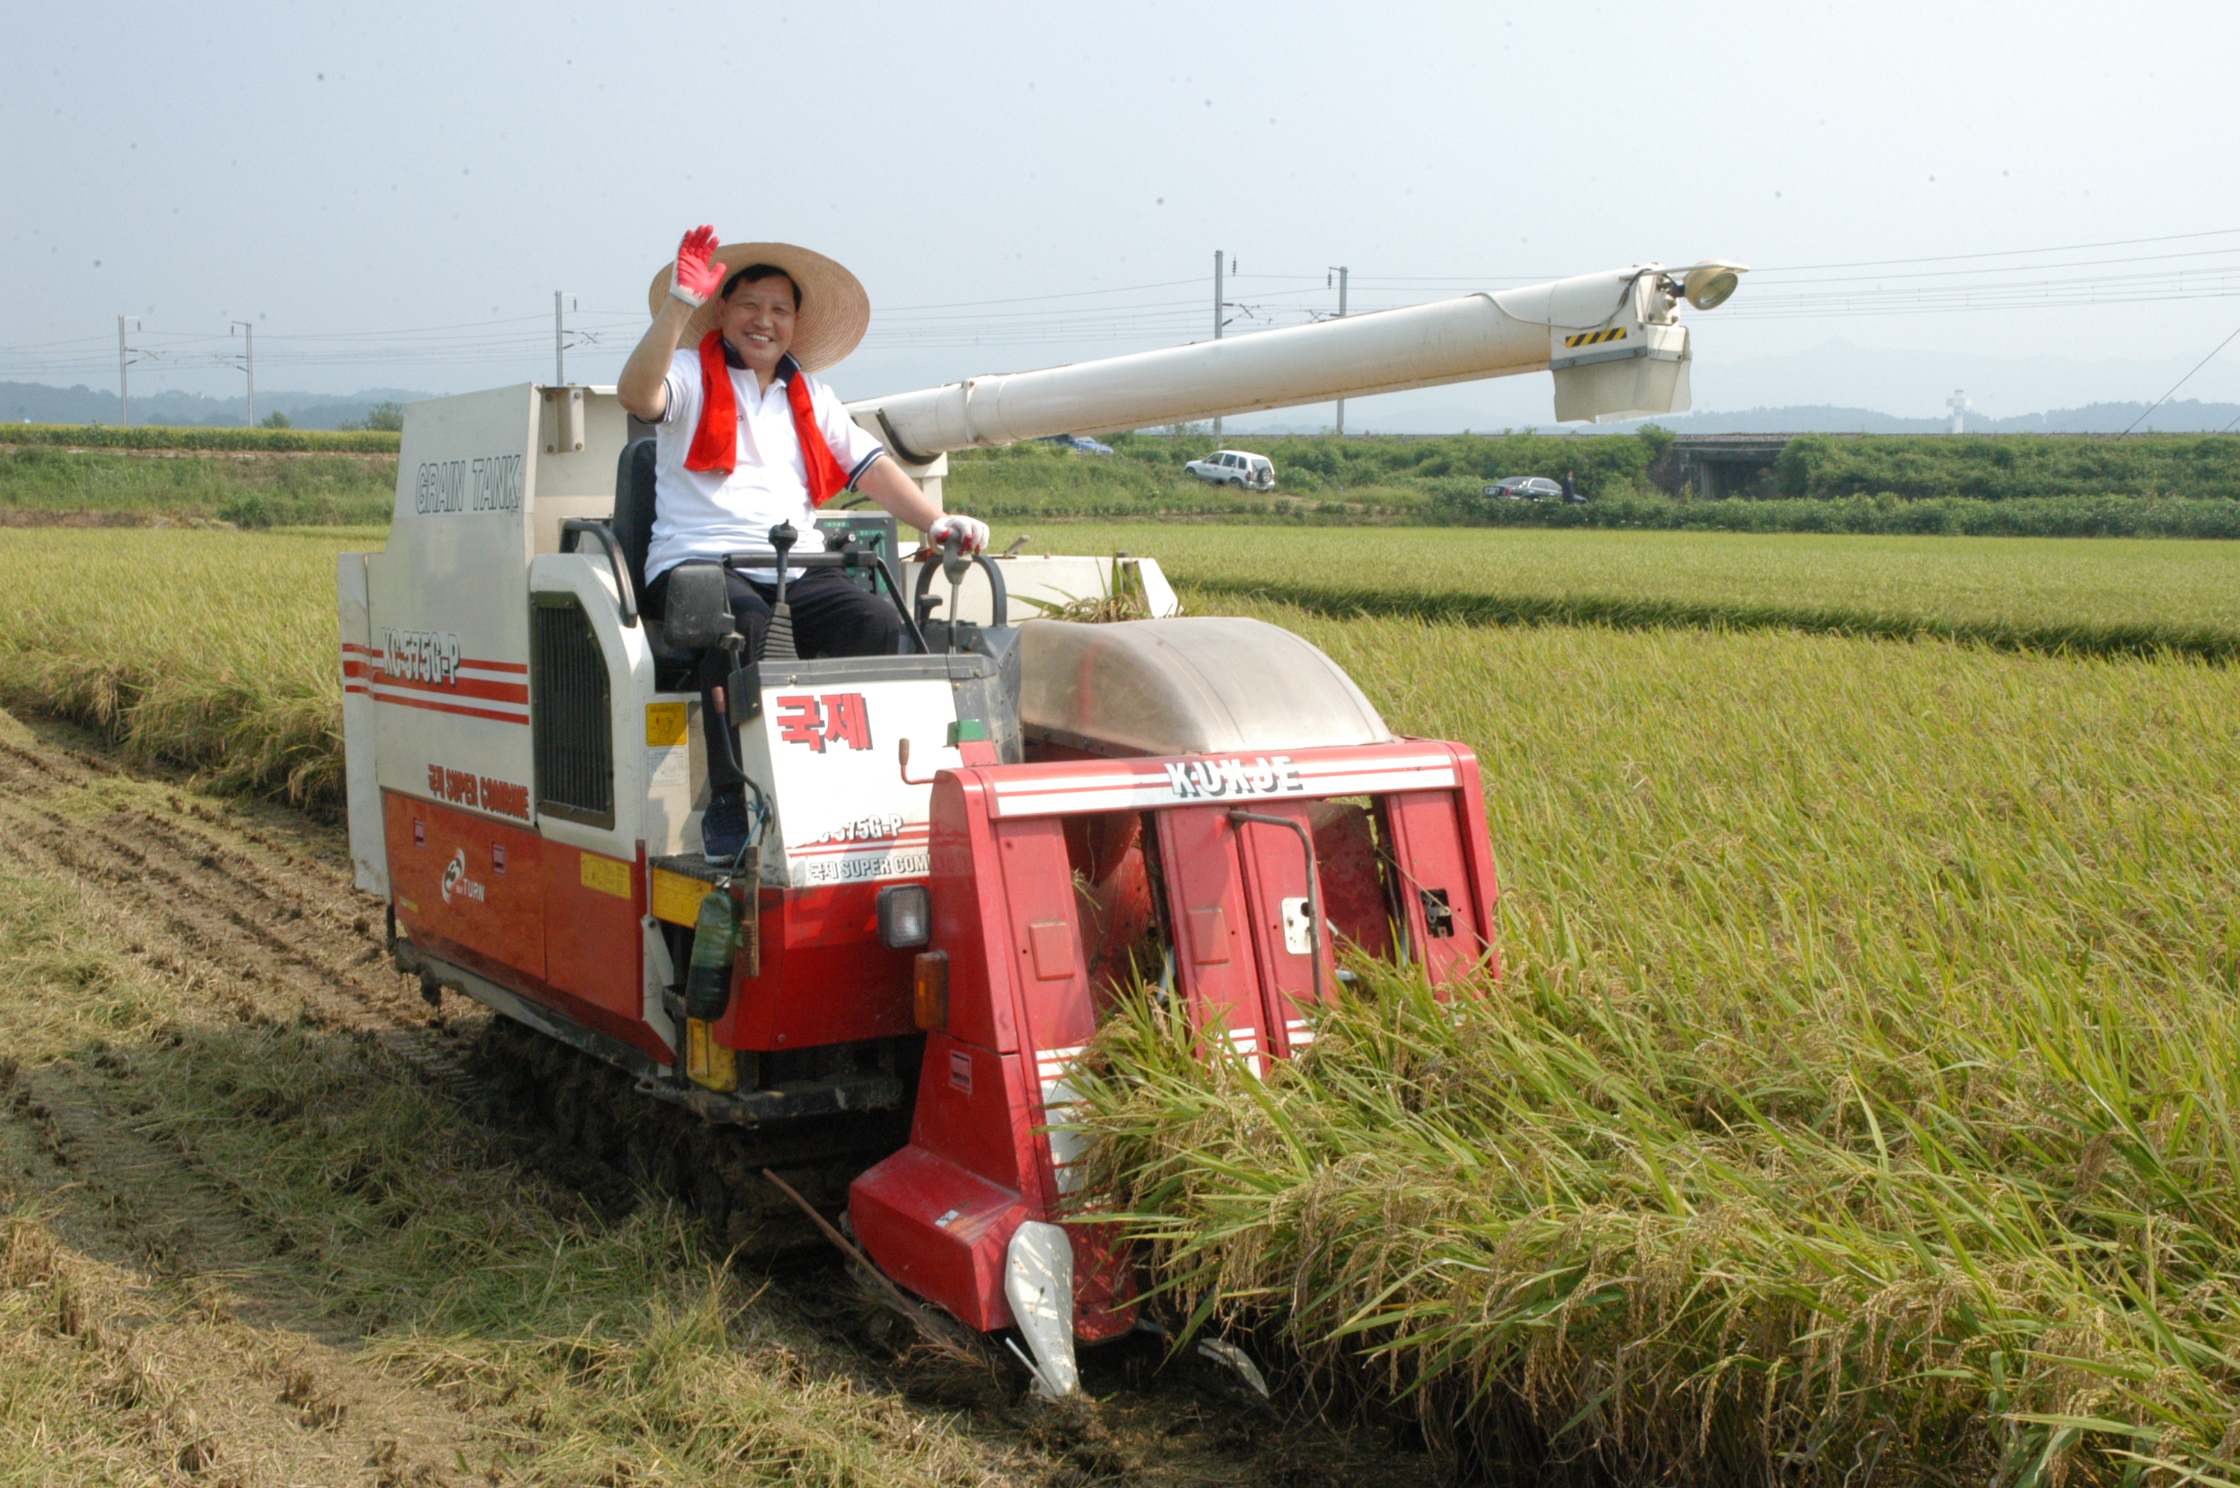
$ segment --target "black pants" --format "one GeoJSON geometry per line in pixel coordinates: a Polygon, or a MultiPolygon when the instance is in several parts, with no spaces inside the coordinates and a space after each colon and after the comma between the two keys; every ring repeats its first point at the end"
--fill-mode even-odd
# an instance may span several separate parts
{"type": "MultiPolygon", "coordinates": [[[[797,652],[804,658],[897,654],[904,629],[901,616],[889,598],[864,591],[835,569],[814,569],[788,579],[787,594],[797,652]]],[[[708,780],[712,794],[736,789],[744,778],[732,767],[722,712],[715,705],[715,690],[726,684],[729,664],[723,648],[711,646],[701,653],[700,670],[708,780]]],[[[771,619],[775,586],[752,582],[735,569],[726,573],[728,601],[736,627],[747,637],[747,657],[758,656],[771,619]]],[[[658,576],[646,589],[645,610],[658,619],[664,614],[669,577],[682,563],[658,576]]]]}

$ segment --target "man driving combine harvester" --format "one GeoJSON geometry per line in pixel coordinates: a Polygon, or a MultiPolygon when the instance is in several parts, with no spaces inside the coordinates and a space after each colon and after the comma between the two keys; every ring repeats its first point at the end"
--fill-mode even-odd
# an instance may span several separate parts
{"type": "Polygon", "coordinates": [[[946,556],[907,592],[881,552],[815,534],[814,508],[850,486],[955,549],[986,534],[905,478],[941,479],[949,452],[1549,370],[1559,419],[1622,418],[1686,408],[1690,351],[1679,303],[1707,310],[1734,290],[1738,266],[1640,264],[1488,294],[894,394],[845,408],[808,374],[854,347],[869,315],[862,289],[838,264],[784,244],[719,248],[700,228],[653,283],[655,322],[614,391],[526,384],[416,403],[405,418],[394,516],[383,552],[337,557],[347,799],[357,883],[386,900],[395,965],[505,1015],[491,1047],[568,1144],[631,1163],[690,1200],[723,1244],[778,1245],[802,1201],[825,1227],[843,1207],[864,1255],[891,1282],[981,1333],[1015,1329],[1042,1395],[1078,1389],[1075,1349],[1136,1326],[1136,1257],[1064,1217],[1094,1196],[1071,1125],[1079,1060],[1140,967],[1208,1054],[1252,1077],[1309,1046],[1340,981],[1339,948],[1398,963],[1444,998],[1476,997],[1498,972],[1496,882],[1477,759],[1464,745],[1398,734],[1336,663],[1302,638],[1244,616],[1179,616],[1154,562],[1133,569],[1162,618],[1098,625],[1008,619],[1011,596],[1112,593],[1116,561],[946,556]],[[725,863],[686,850],[704,783],[717,789],[710,855],[745,848],[743,775],[765,808],[753,847],[725,863]],[[699,666],[709,748],[690,748],[681,667],[706,646],[730,668],[699,666]],[[958,598],[966,569],[986,582],[969,617],[958,598]],[[886,589],[860,601],[833,568],[886,589]],[[816,551],[788,563],[786,526],[816,551]]]}
{"type": "MultiPolygon", "coordinates": [[[[721,245],[705,224],[685,234],[672,265],[657,273],[649,294],[654,320],[624,367],[616,392],[632,415],[656,425],[655,521],[646,565],[648,613],[662,615],[672,574],[683,564],[717,565],[730,553],[770,553],[773,567],[725,571],[730,609],[751,656],[759,654],[777,592],[771,529],[790,522],[804,551],[824,550],[814,513],[845,489],[859,491],[936,544],[953,534],[967,553],[984,550],[990,530],[972,517],[945,514],[846,412],[836,394],[809,374],[841,360],[858,345],[868,325],[868,297],[852,272],[818,253],[782,242],[721,245]]],[[[793,579],[787,590],[797,646],[804,657],[892,654],[900,647],[901,619],[893,604],[854,585],[838,570],[816,569],[793,579]]],[[[743,781],[720,742],[724,712],[715,699],[729,663],[712,647],[702,656],[701,681],[712,797],[703,821],[703,848],[710,859],[735,857],[749,833],[743,781]]]]}

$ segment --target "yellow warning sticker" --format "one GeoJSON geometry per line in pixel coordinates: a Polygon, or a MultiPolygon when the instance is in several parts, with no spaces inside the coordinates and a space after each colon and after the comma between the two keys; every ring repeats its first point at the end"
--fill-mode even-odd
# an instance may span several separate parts
{"type": "Polygon", "coordinates": [[[1577,334],[1567,337],[1564,344],[1568,348],[1593,345],[1626,339],[1628,334],[1627,328],[1621,326],[1606,328],[1602,330],[1577,334]]]}
{"type": "Polygon", "coordinates": [[[631,865],[626,862],[586,853],[580,856],[580,881],[583,887],[625,899],[632,897],[631,865]]]}
{"type": "Polygon", "coordinates": [[[654,917],[667,922],[687,926],[695,924],[700,904],[711,885],[656,867],[651,870],[651,898],[654,917]]]}
{"type": "Polygon", "coordinates": [[[684,702],[665,702],[646,705],[646,743],[649,748],[670,747],[683,744],[687,741],[689,705],[684,702]]]}

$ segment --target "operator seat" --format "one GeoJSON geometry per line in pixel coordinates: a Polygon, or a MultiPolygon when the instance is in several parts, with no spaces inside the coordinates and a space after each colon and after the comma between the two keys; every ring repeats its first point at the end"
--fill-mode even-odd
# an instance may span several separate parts
{"type": "MultiPolygon", "coordinates": [[[[622,548],[631,583],[642,604],[646,589],[645,567],[656,513],[656,441],[648,436],[626,443],[618,460],[612,528],[622,548]]],[[[698,652],[677,649],[668,644],[662,621],[649,613],[641,615],[650,648],[658,662],[697,663],[698,652]]]]}
{"type": "MultiPolygon", "coordinates": [[[[630,580],[642,606],[646,588],[645,570],[656,513],[656,440],[650,436],[626,442],[618,460],[614,506],[609,527],[621,546],[630,580]]],[[[652,654],[664,667],[698,663],[699,652],[670,645],[662,618],[641,612],[641,619],[652,654]]],[[[893,553],[893,522],[887,520],[886,552],[893,553]]],[[[907,609],[900,595],[896,595],[897,608],[907,609]]],[[[906,632],[905,645],[911,644],[906,632]]]]}

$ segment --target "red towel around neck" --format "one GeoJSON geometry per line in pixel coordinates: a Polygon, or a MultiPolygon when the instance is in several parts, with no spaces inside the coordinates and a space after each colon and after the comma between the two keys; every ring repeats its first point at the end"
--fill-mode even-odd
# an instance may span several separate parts
{"type": "MultiPolygon", "coordinates": [[[[737,399],[726,362],[720,329],[710,330],[698,345],[703,384],[703,407],[685,462],[686,470],[732,472],[737,458],[737,399]]],[[[796,435],[803,455],[813,507],[820,508],[847,486],[847,475],[832,452],[814,416],[812,397],[806,374],[794,363],[787,378],[787,394],[796,435]]]]}

